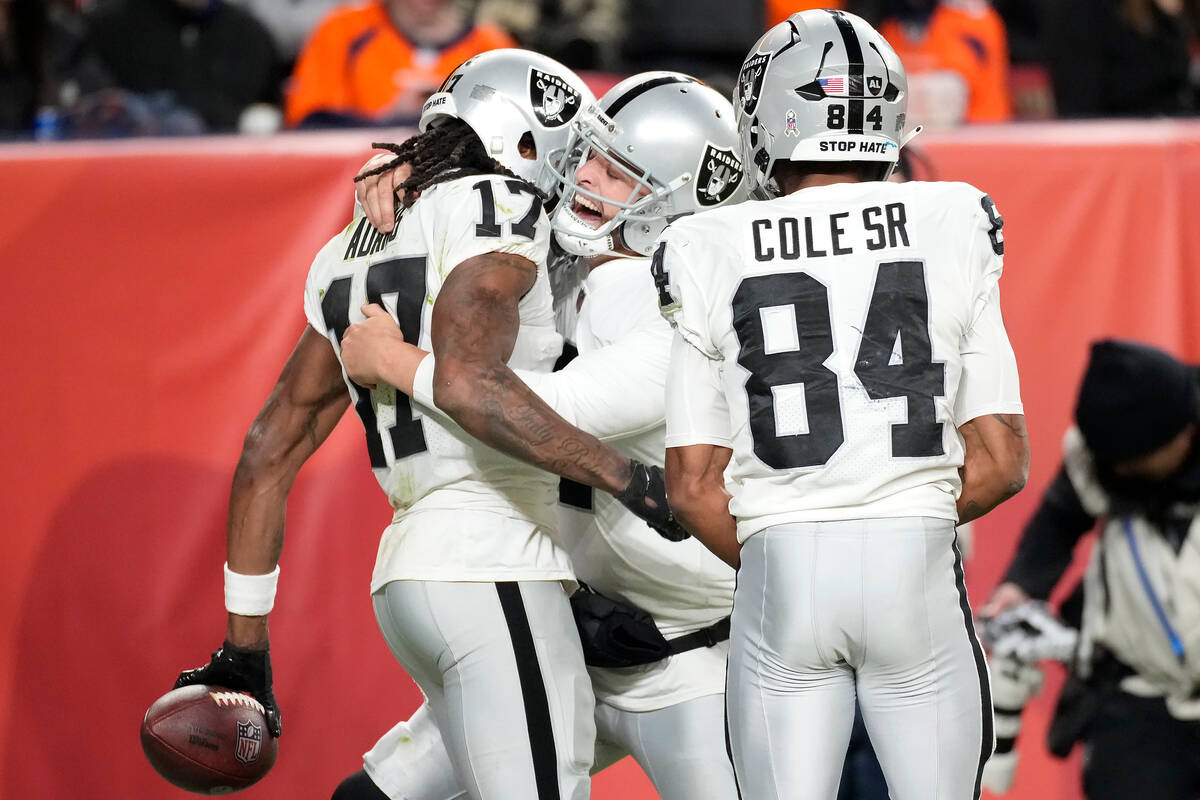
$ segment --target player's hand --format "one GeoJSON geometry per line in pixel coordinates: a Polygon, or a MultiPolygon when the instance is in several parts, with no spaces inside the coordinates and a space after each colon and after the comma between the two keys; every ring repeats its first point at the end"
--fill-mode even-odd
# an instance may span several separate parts
{"type": "Polygon", "coordinates": [[[665,478],[663,468],[656,466],[649,466],[635,460],[631,460],[631,481],[621,493],[614,495],[623,505],[644,521],[661,536],[671,541],[681,541],[691,536],[675,518],[667,502],[665,478]]]}
{"type": "Polygon", "coordinates": [[[344,333],[340,348],[342,362],[347,374],[356,384],[373,389],[379,382],[387,382],[382,374],[385,370],[385,362],[390,352],[405,344],[403,333],[390,313],[378,304],[363,305],[361,311],[367,317],[364,321],[350,325],[344,333]]]}
{"type": "Polygon", "coordinates": [[[219,686],[230,690],[247,692],[263,705],[268,728],[273,737],[279,738],[281,731],[281,717],[280,710],[273,693],[273,681],[269,649],[249,649],[236,646],[226,641],[220,649],[213,653],[209,663],[201,667],[181,672],[173,688],[195,685],[219,686]]]}
{"type": "Polygon", "coordinates": [[[1027,602],[1030,600],[1028,594],[1016,584],[1011,582],[1005,582],[996,587],[986,603],[979,611],[978,616],[982,619],[989,619],[996,616],[1005,611],[1027,602]]]}
{"type": "MultiPolygon", "coordinates": [[[[411,176],[412,170],[410,164],[405,163],[380,174],[359,179],[356,176],[355,189],[356,199],[363,207],[367,217],[372,226],[383,233],[389,233],[395,228],[395,213],[396,189],[411,176]]],[[[396,157],[390,153],[381,153],[371,158],[359,171],[360,175],[387,163],[396,157]]]]}

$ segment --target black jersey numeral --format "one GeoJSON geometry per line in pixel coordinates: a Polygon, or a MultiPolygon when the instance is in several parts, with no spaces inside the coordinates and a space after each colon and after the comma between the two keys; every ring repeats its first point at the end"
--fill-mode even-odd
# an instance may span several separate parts
{"type": "MultiPolygon", "coordinates": [[[[762,462],[779,470],[826,465],[845,440],[837,374],[824,364],[835,353],[827,286],[804,272],[753,276],[742,279],[732,301],[734,329],[740,343],[738,363],[750,373],[745,383],[754,453],[762,462]],[[806,432],[781,434],[777,427],[776,396],[781,387],[802,385],[806,432]],[[769,346],[763,324],[768,317],[784,321],[773,326],[776,338],[784,339],[769,346]]],[[[943,455],[943,424],[936,421],[935,397],[944,395],[945,364],[933,361],[929,325],[929,306],[922,261],[901,261],[880,263],[855,361],[854,373],[872,400],[906,397],[908,422],[892,425],[892,457],[923,457],[943,455]]]]}
{"type": "Polygon", "coordinates": [[[999,256],[1004,254],[1004,239],[1002,231],[1005,222],[997,210],[994,202],[989,195],[984,195],[981,199],[981,204],[987,215],[991,225],[988,236],[994,253],[999,256]]]}
{"type": "MultiPolygon", "coordinates": [[[[417,343],[420,335],[422,314],[426,292],[425,277],[427,260],[423,257],[406,257],[375,263],[368,268],[365,280],[367,302],[383,305],[383,295],[396,294],[396,320],[407,341],[417,343]]],[[[410,398],[397,390],[395,395],[396,423],[387,430],[396,460],[427,450],[421,419],[413,419],[410,398]]],[[[352,277],[346,276],[333,280],[321,300],[322,313],[328,330],[334,334],[339,344],[350,323],[352,277]]],[[[388,466],[376,415],[368,389],[352,382],[355,409],[364,427],[371,466],[376,469],[388,466]]]]}
{"type": "Polygon", "coordinates": [[[749,416],[755,455],[767,465],[778,469],[818,466],[828,461],[844,441],[836,373],[823,365],[834,349],[827,288],[807,273],[778,273],[742,279],[733,299],[733,326],[740,343],[738,363],[750,372],[745,385],[749,402],[749,416]],[[789,384],[802,384],[808,432],[780,435],[776,429],[775,388],[789,384]],[[762,310],[769,308],[790,308],[798,348],[768,352],[762,310]]]}
{"type": "Polygon", "coordinates": [[[937,422],[934,397],[945,395],[945,364],[933,362],[928,320],[929,306],[924,276],[924,264],[920,261],[897,261],[880,264],[854,367],[855,373],[873,401],[900,396],[907,398],[907,423],[891,425],[892,453],[894,457],[923,457],[944,455],[943,424],[937,422]]]}
{"type": "MultiPolygon", "coordinates": [[[[509,226],[513,235],[532,240],[536,234],[536,224],[541,205],[541,196],[533,186],[521,180],[512,179],[504,181],[511,195],[518,196],[523,194],[530,196],[530,204],[523,216],[509,226]]],[[[473,185],[474,189],[480,193],[482,221],[476,225],[476,235],[482,237],[499,238],[502,234],[502,226],[496,221],[496,202],[491,180],[483,180],[473,185]]]]}

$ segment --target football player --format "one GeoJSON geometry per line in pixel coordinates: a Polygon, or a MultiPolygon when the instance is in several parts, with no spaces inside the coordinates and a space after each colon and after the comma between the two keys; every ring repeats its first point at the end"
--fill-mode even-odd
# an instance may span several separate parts
{"type": "Polygon", "coordinates": [[[541,154],[563,149],[571,121],[591,99],[580,79],[551,59],[527,51],[501,50],[478,56],[459,67],[427,103],[418,135],[397,148],[397,159],[413,167],[393,233],[381,235],[359,216],[319,252],[308,275],[304,302],[308,325],[246,440],[231,495],[226,570],[227,642],[207,666],[182,674],[178,684],[203,683],[249,690],[270,709],[273,733],[279,735],[279,714],[271,690],[267,616],[274,602],[286,496],[300,465],[320,445],[351,402],[363,423],[372,467],[396,513],[382,537],[371,586],[379,625],[393,653],[424,692],[464,789],[475,798],[587,797],[593,746],[593,701],[568,601],[560,582],[573,580],[569,557],[554,535],[553,478],[463,435],[458,426],[503,447],[505,434],[532,441],[541,461],[579,481],[610,491],[662,527],[670,521],[651,470],[570,426],[515,377],[510,366],[549,371],[561,349],[544,268],[550,233],[541,193],[554,181],[541,154]],[[345,376],[340,358],[344,334],[368,301],[387,307],[410,337],[438,354],[435,400],[458,425],[424,415],[403,395],[383,386],[369,389],[345,376]],[[498,441],[490,427],[493,406],[512,414],[498,441]]]}
{"type": "MultiPolygon", "coordinates": [[[[661,315],[647,255],[670,219],[743,199],[742,177],[732,105],[715,91],[679,73],[651,72],[621,81],[575,122],[569,162],[561,172],[561,199],[551,222],[558,243],[582,265],[583,283],[563,292],[560,304],[578,315],[568,335],[578,346],[579,355],[555,374],[518,373],[565,418],[646,463],[661,463],[664,449],[665,382],[672,332],[661,315]]],[[[675,543],[651,535],[645,524],[603,495],[566,482],[560,490],[561,531],[578,577],[589,587],[575,599],[596,702],[596,772],[632,753],[665,800],[733,800],[737,795],[724,737],[725,626],[732,601],[733,571],[692,539],[675,543]],[[611,618],[587,618],[596,591],[604,614],[608,598],[649,612],[652,637],[665,638],[670,646],[641,658],[603,646],[611,618]]],[[[385,735],[365,757],[365,771],[345,781],[334,799],[448,800],[461,792],[428,711],[424,709],[385,735]]],[[[433,401],[430,378],[436,360],[405,342],[391,317],[374,308],[372,317],[347,334],[343,352],[350,375],[360,382],[401,385],[425,405],[433,401]]],[[[366,202],[385,207],[389,197],[373,199],[371,190],[363,192],[366,202]]],[[[557,267],[556,276],[580,274],[566,264],[557,267]]]]}
{"type": "Polygon", "coordinates": [[[667,470],[670,501],[687,528],[731,564],[740,564],[732,621],[727,706],[736,777],[744,797],[834,798],[857,699],[892,796],[898,800],[959,800],[980,795],[980,772],[994,745],[986,663],[973,630],[954,525],[980,516],[1022,488],[1028,470],[1028,448],[1014,356],[1001,319],[998,288],[1004,244],[1001,218],[989,196],[963,183],[885,182],[905,141],[905,69],[885,40],[862,19],[838,10],[800,12],[766,33],[749,54],[739,75],[734,101],[750,189],[762,199],[674,223],[653,255],[667,315],[676,327],[667,391],[667,470]]]}

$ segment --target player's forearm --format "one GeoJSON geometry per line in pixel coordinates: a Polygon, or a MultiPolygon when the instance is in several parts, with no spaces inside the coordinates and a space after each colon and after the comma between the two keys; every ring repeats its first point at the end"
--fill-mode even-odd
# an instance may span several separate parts
{"type": "Polygon", "coordinates": [[[970,522],[983,516],[1006,500],[1018,493],[1023,486],[1023,482],[1013,480],[1003,483],[992,480],[980,480],[971,485],[964,482],[964,489],[956,504],[959,524],[970,522]]]}
{"type": "MultiPolygon", "coordinates": [[[[295,474],[271,474],[254,466],[244,455],[239,462],[231,492],[226,539],[226,556],[231,570],[240,574],[254,575],[270,573],[277,565],[283,548],[286,499],[295,474]]],[[[226,639],[235,645],[252,648],[265,647],[269,641],[268,616],[245,616],[229,613],[227,624],[226,639]]]]}
{"type": "Polygon", "coordinates": [[[700,494],[677,498],[677,493],[669,493],[670,506],[683,527],[717,556],[736,569],[740,562],[740,545],[737,540],[736,521],[728,510],[728,496],[722,488],[718,487],[700,494]]]}
{"type": "Polygon", "coordinates": [[[963,469],[963,489],[956,503],[960,524],[979,518],[1022,490],[1028,473],[1015,465],[982,458],[967,461],[963,469]]]}
{"type": "MultiPolygon", "coordinates": [[[[328,344],[309,329],[305,332],[276,385],[246,436],[231,487],[226,532],[226,555],[230,570],[243,575],[262,575],[272,572],[278,564],[284,541],[286,500],[301,467],[333,430],[350,401],[337,363],[328,344]]],[[[250,648],[265,647],[268,641],[267,616],[228,615],[227,640],[236,645],[250,648]]]]}
{"type": "Polygon", "coordinates": [[[965,464],[961,470],[962,490],[956,505],[960,524],[977,519],[1016,494],[1024,487],[1028,475],[1029,463],[1028,439],[1022,415],[990,415],[990,417],[973,420],[960,427],[966,448],[965,464]]]}
{"type": "Polygon", "coordinates": [[[573,427],[560,417],[504,364],[474,366],[443,357],[435,364],[434,397],[436,405],[466,431],[484,443],[515,458],[561,476],[610,493],[617,493],[627,488],[631,473],[628,459],[596,438],[573,427]]]}
{"type": "Polygon", "coordinates": [[[390,350],[385,358],[381,359],[379,366],[379,376],[382,381],[411,397],[414,395],[414,377],[419,366],[424,358],[430,355],[428,351],[409,345],[390,350]]]}
{"type": "Polygon", "coordinates": [[[668,498],[672,510],[684,528],[725,562],[736,568],[740,562],[740,545],[737,540],[736,521],[729,511],[728,504],[730,496],[725,489],[724,471],[731,455],[730,448],[713,445],[699,444],[680,447],[669,447],[666,452],[666,475],[668,498]]]}

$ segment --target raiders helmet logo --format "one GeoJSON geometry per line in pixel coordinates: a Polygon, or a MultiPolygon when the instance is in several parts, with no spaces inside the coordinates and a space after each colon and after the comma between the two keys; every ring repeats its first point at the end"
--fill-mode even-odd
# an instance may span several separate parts
{"type": "Polygon", "coordinates": [[[718,148],[708,143],[697,172],[696,195],[698,203],[703,207],[715,206],[729,199],[740,185],[742,178],[742,164],[732,150],[718,148]]]}
{"type": "Polygon", "coordinates": [[[883,81],[881,77],[877,76],[868,76],[866,80],[866,85],[869,91],[873,95],[878,95],[883,87],[883,81]]]}
{"type": "Polygon", "coordinates": [[[530,77],[530,99],[535,115],[541,124],[549,128],[555,128],[566,124],[574,118],[580,107],[581,94],[560,77],[531,68],[530,77]]]}
{"type": "Polygon", "coordinates": [[[767,67],[773,54],[769,53],[757,53],[746,60],[743,64],[738,76],[737,91],[737,99],[743,114],[752,115],[757,107],[767,67]]]}

